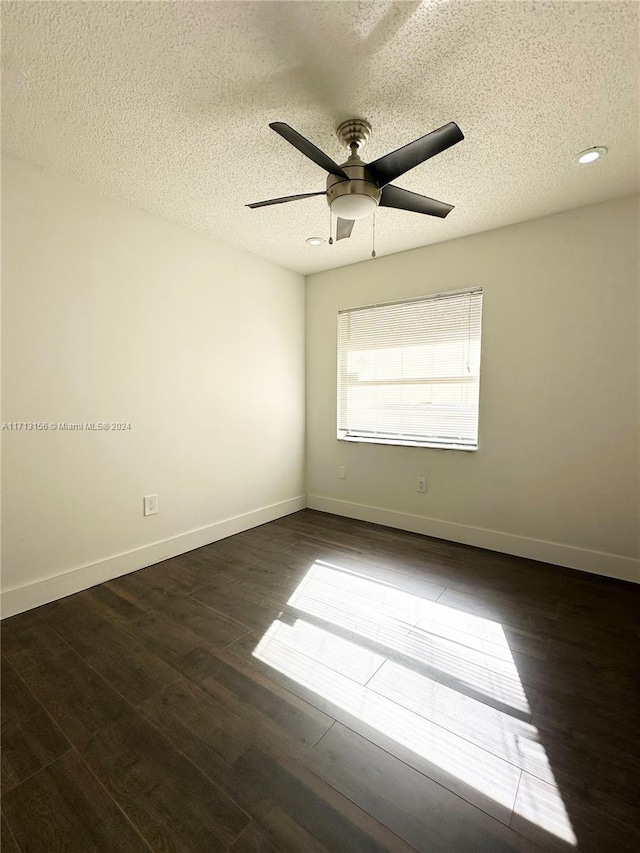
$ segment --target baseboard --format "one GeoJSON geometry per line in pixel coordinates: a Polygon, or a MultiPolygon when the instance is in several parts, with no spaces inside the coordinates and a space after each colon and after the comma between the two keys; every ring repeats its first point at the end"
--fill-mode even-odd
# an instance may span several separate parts
{"type": "Polygon", "coordinates": [[[0,598],[2,619],[64,597],[126,574],[241,532],[303,509],[306,505],[305,495],[268,506],[157,542],[49,577],[21,586],[3,590],[0,598]]]}
{"type": "Polygon", "coordinates": [[[252,528],[308,507],[314,509],[442,539],[466,544],[636,583],[640,583],[640,561],[632,558],[450,522],[315,495],[301,496],[234,517],[164,540],[21,586],[3,590],[0,599],[2,619],[78,592],[104,582],[252,528]]]}
{"type": "Polygon", "coordinates": [[[475,546],[487,549],[636,583],[640,583],[640,560],[512,534],[404,513],[373,506],[363,505],[316,495],[306,495],[308,508],[447,540],[475,546]]]}

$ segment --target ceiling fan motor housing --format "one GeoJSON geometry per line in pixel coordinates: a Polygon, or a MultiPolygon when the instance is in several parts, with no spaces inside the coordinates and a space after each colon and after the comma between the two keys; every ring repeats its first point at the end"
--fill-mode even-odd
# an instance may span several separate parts
{"type": "Polygon", "coordinates": [[[327,181],[327,200],[332,211],[335,215],[345,219],[355,220],[365,218],[372,214],[380,199],[381,192],[366,165],[356,154],[352,154],[346,162],[340,165],[349,178],[348,182],[336,175],[329,174],[327,181]]]}

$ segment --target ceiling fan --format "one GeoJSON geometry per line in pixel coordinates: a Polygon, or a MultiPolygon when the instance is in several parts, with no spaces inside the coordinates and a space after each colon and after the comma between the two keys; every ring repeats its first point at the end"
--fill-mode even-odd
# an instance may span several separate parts
{"type": "Polygon", "coordinates": [[[338,138],[352,153],[341,166],[285,122],[273,122],[269,126],[291,144],[328,173],[326,191],[294,195],[248,204],[251,209],[325,195],[331,211],[337,217],[336,240],[351,237],[354,221],[371,216],[377,206],[395,208],[445,218],[454,206],[392,185],[393,180],[464,139],[464,135],[456,123],[452,122],[368,164],[360,158],[359,152],[370,136],[371,126],[365,119],[352,119],[341,123],[337,129],[338,138]]]}

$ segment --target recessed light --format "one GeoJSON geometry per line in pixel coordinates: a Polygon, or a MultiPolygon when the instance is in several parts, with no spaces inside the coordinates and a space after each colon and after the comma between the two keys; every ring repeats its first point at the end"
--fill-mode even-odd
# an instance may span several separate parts
{"type": "Polygon", "coordinates": [[[325,242],[323,238],[317,237],[310,237],[306,239],[306,243],[313,246],[316,246],[320,245],[325,242]]]}
{"type": "Polygon", "coordinates": [[[597,147],[593,147],[581,152],[574,157],[574,162],[581,165],[584,165],[592,163],[604,156],[607,152],[607,147],[598,146],[597,147]]]}

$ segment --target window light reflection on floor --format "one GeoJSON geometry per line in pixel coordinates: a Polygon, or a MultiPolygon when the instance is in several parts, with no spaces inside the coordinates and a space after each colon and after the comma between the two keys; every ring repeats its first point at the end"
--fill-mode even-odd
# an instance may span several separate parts
{"type": "Polygon", "coordinates": [[[288,601],[290,606],[379,644],[387,651],[391,650],[448,675],[500,706],[526,714],[531,710],[500,624],[444,606],[398,589],[389,584],[322,561],[316,561],[288,601]]]}
{"type": "Polygon", "coordinates": [[[253,652],[254,656],[338,707],[395,744],[399,756],[503,821],[514,808],[520,816],[573,846],[576,839],[536,728],[521,717],[529,707],[501,624],[421,598],[384,581],[317,560],[287,602],[297,616],[275,619],[253,652]]]}

